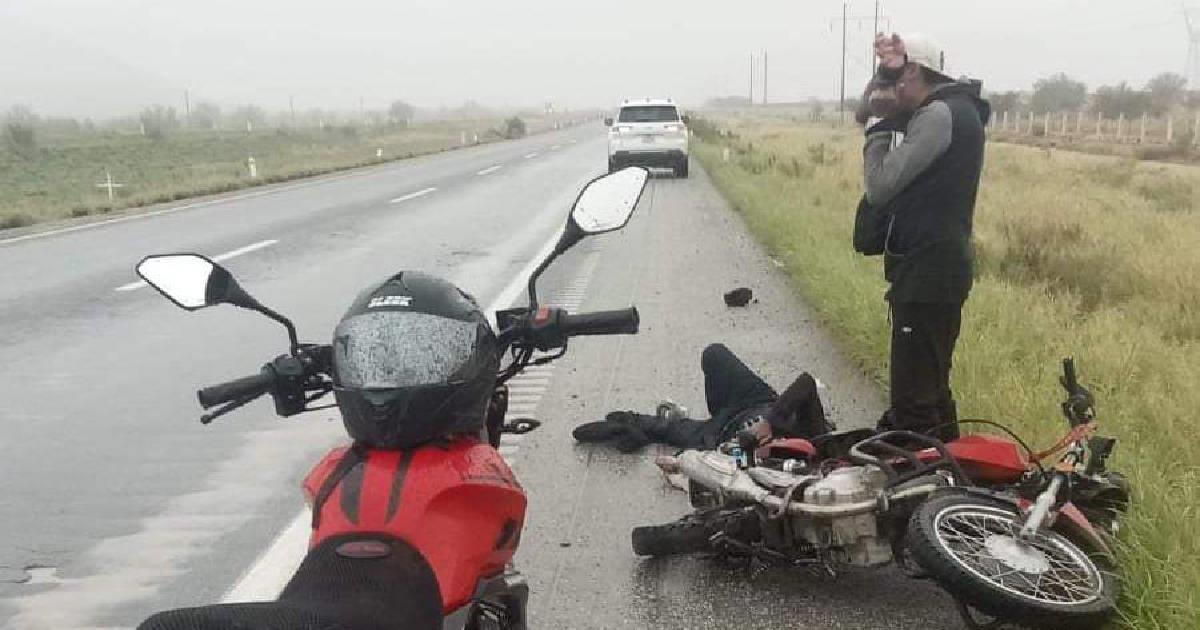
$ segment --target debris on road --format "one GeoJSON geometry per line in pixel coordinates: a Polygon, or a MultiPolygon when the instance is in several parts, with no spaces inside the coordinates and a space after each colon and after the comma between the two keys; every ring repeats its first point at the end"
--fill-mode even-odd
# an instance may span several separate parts
{"type": "Polygon", "coordinates": [[[746,287],[739,287],[724,294],[724,300],[726,305],[730,307],[743,307],[750,303],[753,298],[753,294],[752,290],[746,287]]]}

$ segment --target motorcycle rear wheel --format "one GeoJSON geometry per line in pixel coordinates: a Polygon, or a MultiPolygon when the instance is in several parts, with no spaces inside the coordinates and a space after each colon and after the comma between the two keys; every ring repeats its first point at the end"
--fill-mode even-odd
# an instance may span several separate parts
{"type": "Polygon", "coordinates": [[[708,524],[693,514],[677,521],[663,525],[634,527],[631,535],[633,550],[639,556],[659,557],[674,555],[706,552],[712,549],[709,540],[711,535],[708,524]]]}
{"type": "Polygon", "coordinates": [[[991,616],[1031,627],[1060,630],[1089,629],[1098,627],[1112,614],[1119,588],[1116,576],[1068,539],[1052,531],[1039,531],[1030,542],[1021,541],[1016,535],[1021,527],[1020,516],[1012,506],[999,501],[961,494],[945,494],[926,501],[913,515],[908,526],[907,545],[916,562],[946,590],[960,601],[991,616]]]}

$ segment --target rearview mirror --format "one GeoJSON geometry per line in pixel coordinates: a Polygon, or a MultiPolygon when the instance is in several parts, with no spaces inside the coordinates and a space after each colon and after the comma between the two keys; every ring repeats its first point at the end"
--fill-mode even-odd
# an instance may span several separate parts
{"type": "Polygon", "coordinates": [[[648,170],[640,167],[628,167],[593,180],[585,187],[574,204],[571,215],[572,222],[585,234],[598,234],[622,228],[628,221],[641,196],[648,178],[648,170]]]}
{"type": "Polygon", "coordinates": [[[627,167],[618,171],[598,177],[587,184],[576,199],[563,232],[555,247],[540,263],[528,280],[528,290],[530,310],[534,310],[538,306],[536,284],[541,275],[552,262],[586,236],[608,232],[622,228],[627,224],[641,197],[649,177],[649,171],[641,167],[627,167]]]}
{"type": "Polygon", "coordinates": [[[138,275],[165,297],[181,308],[191,311],[219,304],[225,303],[256,311],[282,324],[287,330],[293,355],[297,354],[299,345],[295,327],[289,319],[264,306],[244,290],[227,270],[206,257],[196,254],[147,255],[135,268],[138,275]]]}
{"type": "Polygon", "coordinates": [[[685,125],[690,125],[690,116],[688,115],[684,115],[680,117],[682,121],[685,125]]]}
{"type": "Polygon", "coordinates": [[[611,117],[608,117],[604,118],[604,125],[608,127],[611,127],[613,123],[613,119],[611,117]]]}
{"type": "Polygon", "coordinates": [[[225,300],[232,278],[229,272],[204,256],[193,254],[149,255],[137,265],[136,272],[151,286],[178,306],[190,311],[221,303],[225,300]]]}

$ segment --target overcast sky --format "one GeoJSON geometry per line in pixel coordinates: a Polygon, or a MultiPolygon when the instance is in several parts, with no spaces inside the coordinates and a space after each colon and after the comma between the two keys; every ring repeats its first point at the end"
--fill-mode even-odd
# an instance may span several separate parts
{"type": "MultiPolygon", "coordinates": [[[[841,28],[830,21],[842,14],[842,2],[823,0],[606,0],[595,2],[565,0],[0,0],[0,108],[23,102],[43,114],[106,116],[133,112],[152,102],[182,107],[182,92],[228,106],[247,102],[282,111],[293,96],[297,106],[357,110],[360,96],[371,109],[401,98],[423,107],[455,106],[469,99],[496,106],[531,106],[549,101],[568,107],[610,106],[626,96],[669,96],[692,105],[714,96],[747,93],[751,51],[769,53],[769,94],[772,101],[837,96],[840,70],[841,28]]],[[[1061,70],[1094,86],[1124,80],[1139,86],[1157,72],[1186,70],[1187,34],[1179,2],[1167,0],[892,0],[882,4],[896,31],[921,31],[944,45],[950,70],[982,78],[987,89],[1025,88],[1038,78],[1061,70]]],[[[871,25],[849,25],[848,93],[858,93],[869,72],[868,53],[871,25]]],[[[849,2],[851,16],[872,15],[874,1],[849,2]]]]}

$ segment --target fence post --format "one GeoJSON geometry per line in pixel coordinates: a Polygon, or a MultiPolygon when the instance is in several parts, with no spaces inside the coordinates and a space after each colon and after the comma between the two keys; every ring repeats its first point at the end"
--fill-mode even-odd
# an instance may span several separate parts
{"type": "Polygon", "coordinates": [[[1124,135],[1124,115],[1122,111],[1119,115],[1117,123],[1117,138],[1118,142],[1123,141],[1124,135]]]}
{"type": "Polygon", "coordinates": [[[1146,134],[1148,114],[1145,112],[1143,112],[1140,130],[1139,143],[1144,144],[1146,139],[1146,134]]]}
{"type": "Polygon", "coordinates": [[[1005,110],[1003,114],[1002,128],[1001,126],[1002,131],[1008,131],[1009,111],[1005,110]]]}
{"type": "Polygon", "coordinates": [[[1068,127],[1067,129],[1068,121],[1068,115],[1065,111],[1062,114],[1062,128],[1061,135],[1066,136],[1068,133],[1068,127]]]}
{"type": "Polygon", "coordinates": [[[1167,119],[1166,140],[1167,144],[1171,144],[1173,141],[1173,116],[1168,115],[1167,119]]]}
{"type": "Polygon", "coordinates": [[[1080,135],[1082,132],[1082,128],[1084,116],[1084,113],[1082,109],[1080,109],[1077,114],[1076,135],[1080,135]]]}
{"type": "Polygon", "coordinates": [[[1195,120],[1192,129],[1192,144],[1194,145],[1200,142],[1200,113],[1195,114],[1195,120]]]}
{"type": "Polygon", "coordinates": [[[1028,123],[1028,129],[1027,134],[1032,136],[1035,116],[1032,110],[1029,112],[1028,123]]]}
{"type": "Polygon", "coordinates": [[[1097,112],[1096,133],[1096,138],[1099,139],[1102,137],[1102,120],[1103,112],[1097,112]]]}
{"type": "Polygon", "coordinates": [[[1050,133],[1050,119],[1051,115],[1050,112],[1046,112],[1044,116],[1043,131],[1043,136],[1049,137],[1050,133]]]}

